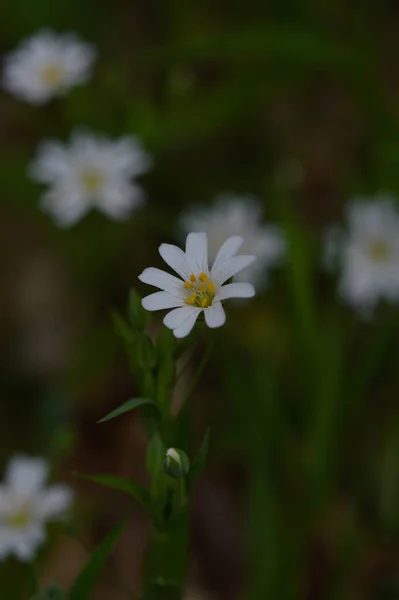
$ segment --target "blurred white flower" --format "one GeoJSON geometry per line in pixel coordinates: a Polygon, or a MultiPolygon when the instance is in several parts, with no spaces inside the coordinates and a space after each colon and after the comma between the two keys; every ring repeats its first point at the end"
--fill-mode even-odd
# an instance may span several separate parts
{"type": "Polygon", "coordinates": [[[43,210],[51,214],[59,226],[70,226],[82,218],[89,209],[95,207],[114,220],[124,220],[128,218],[132,210],[144,202],[144,195],[141,187],[132,182],[131,179],[147,171],[151,164],[151,159],[136,137],[128,136],[113,140],[105,136],[82,131],[73,132],[69,146],[53,140],[43,141],[38,149],[36,157],[29,168],[29,174],[37,182],[50,184],[50,189],[44,194],[41,206],[43,210]]]}
{"type": "Polygon", "coordinates": [[[20,456],[15,456],[10,461],[6,469],[5,480],[0,486],[0,560],[12,554],[22,561],[27,561],[31,559],[45,539],[45,522],[62,517],[72,502],[72,491],[67,485],[52,485],[45,487],[48,471],[48,465],[43,459],[20,456]]]}
{"type": "Polygon", "coordinates": [[[346,214],[348,226],[346,231],[334,226],[327,231],[325,237],[325,257],[328,268],[338,264],[341,272],[339,292],[344,300],[364,313],[370,313],[381,299],[394,303],[399,301],[399,212],[395,204],[395,200],[389,196],[379,195],[372,201],[361,198],[356,198],[347,205],[346,214]]]}
{"type": "Polygon", "coordinates": [[[234,280],[239,281],[245,280],[261,286],[267,284],[268,269],[278,264],[284,255],[285,247],[284,235],[279,227],[271,225],[266,226],[261,223],[261,208],[259,202],[253,197],[226,194],[217,196],[214,204],[211,208],[197,207],[186,212],[181,218],[181,227],[186,234],[191,231],[205,231],[208,237],[210,259],[214,258],[222,242],[228,237],[235,235],[242,235],[245,240],[242,251],[257,256],[257,261],[243,273],[236,276],[234,280]]]}
{"type": "Polygon", "coordinates": [[[82,41],[73,33],[60,34],[46,29],[40,31],[23,41],[17,49],[9,53],[5,58],[2,82],[3,88],[26,101],[36,105],[44,104],[53,97],[65,94],[70,88],[86,82],[90,77],[96,53],[92,45],[82,41]]]}
{"type": "Polygon", "coordinates": [[[163,290],[143,298],[142,304],[145,309],[151,311],[166,309],[174,309],[166,315],[163,321],[166,327],[172,329],[175,336],[179,338],[187,336],[194,326],[199,315],[203,312],[206,324],[213,329],[224,324],[226,317],[221,301],[231,298],[248,298],[254,296],[255,291],[251,283],[233,283],[223,284],[256,260],[256,256],[236,255],[244,241],[240,236],[229,237],[221,247],[210,270],[208,264],[208,250],[207,235],[203,233],[191,233],[187,236],[185,252],[176,246],[162,243],[158,251],[166,263],[177,272],[181,279],[156,268],[146,268],[139,277],[140,281],[163,290]]]}

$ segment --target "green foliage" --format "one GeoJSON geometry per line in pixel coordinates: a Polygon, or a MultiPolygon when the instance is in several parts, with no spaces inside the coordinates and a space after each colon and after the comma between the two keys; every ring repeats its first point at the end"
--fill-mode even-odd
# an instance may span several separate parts
{"type": "Polygon", "coordinates": [[[107,559],[114,547],[126,524],[127,519],[125,518],[110,532],[98,548],[94,552],[81,572],[73,583],[68,595],[68,600],[90,600],[92,597],[94,586],[107,559]]]}
{"type": "Polygon", "coordinates": [[[77,473],[75,475],[79,477],[118,491],[124,492],[136,500],[145,508],[149,509],[149,499],[147,490],[137,483],[129,479],[108,475],[92,475],[77,473]]]}
{"type": "Polygon", "coordinates": [[[139,407],[144,406],[150,406],[154,411],[157,417],[159,417],[159,410],[156,403],[154,401],[147,398],[135,398],[127,401],[119,407],[112,411],[98,422],[101,423],[108,421],[114,418],[131,411],[139,407]]]}

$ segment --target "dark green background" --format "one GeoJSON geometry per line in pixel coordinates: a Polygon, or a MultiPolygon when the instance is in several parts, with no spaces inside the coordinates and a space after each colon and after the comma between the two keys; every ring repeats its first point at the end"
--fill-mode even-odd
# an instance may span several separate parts
{"type": "MultiPolygon", "coordinates": [[[[192,402],[192,440],[195,447],[209,421],[212,425],[211,455],[193,502],[191,583],[219,599],[338,600],[399,599],[399,409],[398,315],[395,308],[382,306],[368,323],[337,303],[335,281],[320,270],[320,241],[324,226],[342,218],[344,204],[354,194],[399,193],[398,60],[399,7],[396,2],[345,2],[337,0],[248,0],[244,2],[135,1],[15,0],[1,8],[0,48],[5,54],[28,35],[45,26],[61,31],[73,30],[96,45],[99,54],[92,82],[38,109],[1,92],[0,100],[0,458],[3,465],[15,451],[49,456],[57,478],[69,481],[78,491],[71,535],[57,528],[39,560],[43,583],[54,579],[67,587],[86,557],[84,545],[92,548],[113,526],[127,502],[117,494],[74,479],[72,471],[110,473],[144,479],[145,437],[135,414],[100,426],[95,421],[135,393],[135,383],[112,327],[110,310],[125,308],[129,288],[148,293],[136,278],[145,266],[162,266],[156,250],[160,242],[176,240],[178,214],[192,204],[209,203],[216,194],[227,191],[257,194],[264,203],[266,218],[286,228],[290,246],[284,267],[272,277],[270,287],[249,305],[230,308],[227,325],[217,334],[217,349],[192,402]],[[70,230],[59,230],[38,208],[40,189],[26,177],[26,167],[42,137],[67,138],[76,124],[114,135],[137,134],[154,157],[154,168],[141,179],[149,201],[124,224],[115,224],[94,212],[70,230]],[[290,177],[291,164],[300,164],[302,180],[290,177]]],[[[95,599],[129,597],[114,581],[136,588],[145,551],[147,521],[138,508],[97,590],[95,599]]],[[[18,598],[21,567],[10,561],[0,566],[0,587],[5,598],[18,598]]]]}

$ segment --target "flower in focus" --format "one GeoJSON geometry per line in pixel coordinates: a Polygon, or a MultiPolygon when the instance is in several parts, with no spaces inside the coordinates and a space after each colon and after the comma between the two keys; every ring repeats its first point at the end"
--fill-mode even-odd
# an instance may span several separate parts
{"type": "Polygon", "coordinates": [[[41,30],[21,43],[17,49],[11,52],[5,57],[5,61],[2,82],[5,89],[24,100],[36,105],[40,105],[45,103],[54,96],[65,94],[71,87],[84,83],[90,78],[92,66],[95,58],[95,51],[92,45],[82,41],[73,33],[59,34],[50,30],[41,30]]]}
{"type": "Polygon", "coordinates": [[[131,179],[147,171],[151,163],[149,155],[143,149],[138,139],[132,136],[128,136],[113,140],[105,136],[80,131],[73,134],[69,146],[52,140],[42,142],[38,149],[37,155],[30,166],[29,173],[34,180],[50,185],[50,189],[44,194],[41,207],[44,211],[49,212],[60,226],[70,226],[82,218],[89,209],[95,207],[114,220],[122,220],[127,219],[132,210],[144,202],[144,195],[141,187],[131,181],[131,179]]]}
{"type": "Polygon", "coordinates": [[[163,290],[143,298],[142,306],[149,311],[172,309],[165,317],[163,321],[166,327],[172,329],[175,336],[181,339],[189,334],[200,314],[204,312],[205,322],[209,327],[216,328],[223,325],[226,318],[222,301],[231,298],[248,298],[254,296],[255,292],[253,285],[249,283],[225,283],[257,259],[253,255],[236,255],[244,241],[240,236],[230,237],[221,245],[210,270],[208,264],[208,250],[207,235],[203,233],[191,233],[187,236],[185,252],[176,246],[168,244],[161,244],[159,252],[164,261],[179,275],[181,279],[156,268],[146,268],[139,277],[140,281],[163,290]]]}
{"type": "Polygon", "coordinates": [[[341,273],[339,289],[339,293],[344,300],[364,313],[368,313],[374,309],[379,300],[385,299],[391,302],[399,302],[399,212],[395,204],[394,199],[388,196],[380,195],[373,202],[361,198],[355,199],[348,204],[346,214],[348,226],[346,231],[336,227],[330,228],[327,232],[325,239],[325,256],[327,264],[330,268],[338,263],[341,273]]]}
{"type": "Polygon", "coordinates": [[[48,471],[47,462],[39,458],[31,458],[23,456],[14,456],[7,466],[4,483],[0,487],[0,559],[4,559],[8,555],[12,554],[23,561],[28,561],[34,556],[38,546],[42,544],[45,539],[45,522],[62,516],[72,503],[72,491],[67,485],[52,485],[45,487],[48,471]]]}
{"type": "Polygon", "coordinates": [[[257,256],[257,261],[242,274],[238,274],[237,281],[245,280],[258,285],[266,284],[268,270],[280,262],[285,250],[285,242],[283,234],[279,227],[270,225],[266,226],[261,223],[261,208],[259,202],[253,197],[226,195],[221,195],[216,198],[214,206],[210,208],[194,208],[184,214],[181,219],[181,226],[186,235],[191,231],[205,231],[208,237],[210,259],[214,259],[222,242],[228,237],[242,234],[245,240],[242,251],[257,256]]]}

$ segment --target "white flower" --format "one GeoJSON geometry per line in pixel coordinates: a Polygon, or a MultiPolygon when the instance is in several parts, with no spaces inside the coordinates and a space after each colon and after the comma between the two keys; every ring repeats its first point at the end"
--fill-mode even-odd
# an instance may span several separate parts
{"type": "Polygon", "coordinates": [[[344,300],[366,314],[373,310],[380,299],[385,299],[391,302],[399,302],[399,212],[395,205],[394,199],[388,196],[380,195],[373,202],[361,198],[355,199],[348,204],[346,211],[348,226],[347,231],[334,227],[330,228],[325,237],[325,256],[328,267],[338,262],[341,270],[339,293],[344,300]]]}
{"type": "Polygon", "coordinates": [[[257,256],[257,262],[236,278],[237,282],[244,279],[258,285],[267,284],[267,270],[281,262],[285,249],[285,242],[283,234],[278,226],[266,226],[261,223],[261,208],[258,201],[252,197],[227,194],[217,196],[214,204],[211,208],[199,207],[192,209],[184,214],[181,219],[181,227],[186,234],[191,231],[203,231],[207,233],[208,238],[210,258],[214,258],[223,240],[234,235],[242,235],[245,240],[242,251],[257,256]]]}
{"type": "Polygon", "coordinates": [[[65,94],[72,87],[86,82],[91,76],[92,65],[96,54],[92,45],[82,41],[73,33],[59,34],[50,30],[41,30],[21,43],[17,49],[9,53],[5,58],[2,82],[5,89],[24,100],[36,105],[44,104],[53,97],[65,94]]]}
{"type": "Polygon", "coordinates": [[[66,485],[53,485],[45,487],[48,471],[48,465],[43,459],[20,456],[14,456],[7,466],[4,483],[0,487],[0,560],[11,554],[23,561],[28,561],[34,556],[38,547],[45,539],[45,522],[57,518],[63,515],[70,506],[72,501],[72,490],[66,485]]]}
{"type": "Polygon", "coordinates": [[[230,283],[223,285],[227,281],[255,261],[256,256],[236,255],[244,240],[238,236],[229,237],[221,247],[210,270],[208,264],[208,252],[207,235],[203,233],[191,233],[187,236],[185,252],[176,246],[168,244],[161,244],[159,252],[164,261],[182,278],[180,279],[157,268],[146,268],[139,277],[141,281],[163,290],[143,298],[142,304],[145,309],[152,311],[167,309],[174,309],[166,315],[163,321],[168,328],[172,329],[175,336],[179,338],[187,336],[194,326],[199,315],[203,312],[206,324],[213,329],[224,324],[226,316],[221,301],[231,298],[248,298],[254,296],[255,291],[251,283],[230,283]]]}
{"type": "Polygon", "coordinates": [[[95,207],[111,218],[117,220],[127,219],[131,211],[145,201],[142,188],[131,181],[132,178],[145,172],[150,166],[150,157],[143,149],[138,139],[132,136],[128,136],[113,140],[103,135],[97,135],[87,132],[77,131],[72,136],[69,146],[52,140],[42,142],[38,149],[37,155],[29,169],[29,173],[34,180],[51,185],[49,191],[43,196],[42,209],[50,213],[59,226],[70,226],[80,219],[90,208],[95,207]]]}

